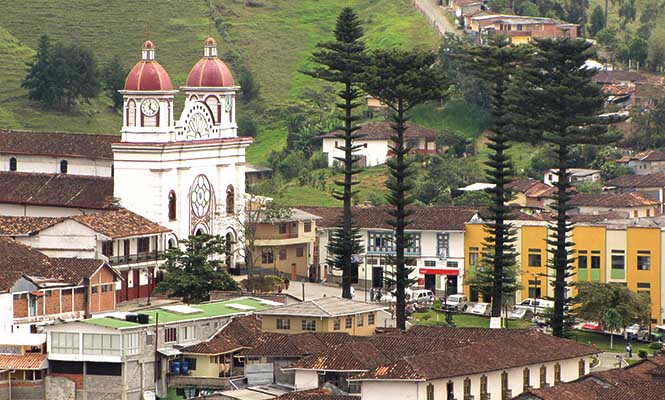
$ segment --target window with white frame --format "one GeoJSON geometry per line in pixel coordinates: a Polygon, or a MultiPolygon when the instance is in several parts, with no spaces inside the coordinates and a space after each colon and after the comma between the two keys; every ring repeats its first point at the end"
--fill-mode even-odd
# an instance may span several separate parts
{"type": "Polygon", "coordinates": [[[90,355],[112,355],[117,356],[121,355],[120,335],[114,334],[93,334],[83,333],[83,354],[90,355]]]}
{"type": "Polygon", "coordinates": [[[140,333],[131,333],[123,335],[123,339],[124,355],[132,355],[140,353],[140,333]]]}
{"type": "Polygon", "coordinates": [[[76,333],[62,332],[52,332],[51,334],[50,353],[69,354],[79,354],[79,334],[75,332],[76,333]]]}
{"type": "Polygon", "coordinates": [[[446,258],[449,256],[449,234],[447,233],[437,233],[437,254],[439,257],[446,258]]]}
{"type": "Polygon", "coordinates": [[[196,331],[195,326],[184,326],[178,328],[178,340],[181,341],[191,340],[196,338],[195,333],[196,331]]]}

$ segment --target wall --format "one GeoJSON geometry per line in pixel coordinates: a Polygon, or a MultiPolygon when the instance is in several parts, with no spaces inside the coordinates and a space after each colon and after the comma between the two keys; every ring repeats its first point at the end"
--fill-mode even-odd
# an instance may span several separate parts
{"type": "Polygon", "coordinates": [[[546,296],[549,288],[547,274],[551,274],[547,266],[548,257],[546,240],[547,234],[547,226],[522,226],[519,231],[520,241],[520,247],[515,249],[519,251],[519,264],[521,267],[522,290],[520,290],[518,301],[525,299],[529,297],[529,288],[534,286],[529,284],[529,281],[535,280],[540,282],[541,296],[546,296]],[[540,254],[541,262],[539,267],[529,267],[528,260],[529,249],[539,250],[540,253],[535,252],[532,254],[540,254]]]}
{"type": "Polygon", "coordinates": [[[66,160],[68,164],[67,174],[74,175],[80,175],[104,177],[111,177],[112,160],[93,159],[74,157],[59,157],[31,155],[22,155],[0,154],[0,171],[9,171],[9,159],[14,156],[17,160],[17,168],[18,172],[26,172],[56,174],[60,174],[60,160],[66,160]]]}
{"type": "MultiPolygon", "coordinates": [[[[354,145],[367,145],[354,152],[354,155],[366,157],[366,166],[374,166],[384,164],[387,158],[388,150],[388,139],[376,140],[354,140],[354,145]]],[[[344,157],[344,152],[334,145],[336,141],[339,147],[343,145],[344,140],[339,138],[323,138],[322,152],[327,154],[329,166],[333,166],[336,161],[334,157],[344,157]]]]}
{"type": "Polygon", "coordinates": [[[97,252],[97,248],[98,234],[94,231],[86,226],[72,220],[66,220],[41,231],[36,235],[32,236],[23,236],[15,238],[20,242],[40,250],[50,257],[101,258],[101,254],[97,252]]]}
{"type": "Polygon", "coordinates": [[[352,318],[352,323],[351,328],[346,328],[345,322],[347,315],[340,318],[340,330],[334,330],[334,321],[338,318],[312,318],[266,315],[262,315],[262,330],[265,332],[290,333],[297,333],[308,332],[302,330],[302,320],[316,320],[316,332],[334,332],[347,333],[351,335],[362,336],[368,336],[373,335],[377,325],[377,312],[358,314],[363,316],[363,326],[358,326],[358,320],[357,315],[348,316],[352,318]],[[290,320],[290,330],[277,329],[277,319],[286,319],[290,320]],[[374,324],[368,324],[368,314],[374,314],[374,324]]]}
{"type": "Polygon", "coordinates": [[[651,299],[652,309],[651,317],[655,323],[660,323],[660,309],[659,305],[661,304],[660,287],[661,265],[659,261],[661,258],[661,249],[660,244],[662,232],[658,229],[638,228],[627,228],[626,274],[628,286],[632,291],[648,293],[651,299]],[[638,253],[648,251],[650,258],[650,270],[638,270],[637,266],[638,255],[647,255],[638,253]],[[647,284],[650,288],[644,288],[647,284]]]}
{"type": "Polygon", "coordinates": [[[10,203],[0,203],[0,215],[11,216],[23,216],[46,217],[63,217],[75,215],[80,215],[98,211],[100,210],[88,209],[84,209],[71,207],[49,206],[25,205],[10,203]]]}
{"type": "MultiPolygon", "coordinates": [[[[401,382],[379,381],[366,381],[361,383],[361,396],[362,400],[385,400],[389,399],[412,400],[423,400],[427,398],[426,395],[421,397],[419,395],[417,382],[401,382]]],[[[439,397],[445,400],[444,391],[439,397]]],[[[434,399],[438,398],[436,395],[434,399]]]]}
{"type": "Polygon", "coordinates": [[[312,371],[300,370],[295,373],[295,386],[298,391],[302,390],[313,389],[318,388],[318,375],[317,371],[312,371]]]}

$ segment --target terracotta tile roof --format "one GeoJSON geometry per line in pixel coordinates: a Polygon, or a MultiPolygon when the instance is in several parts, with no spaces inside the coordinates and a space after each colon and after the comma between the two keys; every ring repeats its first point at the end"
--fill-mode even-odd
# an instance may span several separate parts
{"type": "Polygon", "coordinates": [[[370,341],[354,341],[334,347],[328,348],[323,351],[304,357],[285,369],[304,369],[320,371],[365,371],[390,362],[392,361],[374,346],[370,341]]]}
{"type": "MultiPolygon", "coordinates": [[[[409,206],[410,213],[408,230],[450,230],[463,231],[465,223],[469,222],[480,211],[482,207],[453,206],[445,207],[433,207],[409,206]]],[[[359,228],[374,229],[392,229],[386,221],[391,219],[389,206],[353,207],[354,224],[359,228]]],[[[321,217],[322,219],[317,221],[317,226],[324,228],[338,227],[342,211],[342,207],[296,207],[302,210],[321,217]]]]}
{"type": "Polygon", "coordinates": [[[314,389],[302,391],[297,391],[285,394],[278,397],[274,400],[357,400],[360,398],[357,396],[347,395],[333,394],[332,392],[322,388],[320,389],[314,389]]]}
{"type": "Polygon", "coordinates": [[[14,204],[52,206],[97,209],[113,209],[113,178],[108,178],[59,174],[46,174],[11,172],[0,172],[0,185],[3,189],[0,193],[0,203],[10,203],[14,204]]]}
{"type": "Polygon", "coordinates": [[[110,238],[115,239],[143,235],[156,234],[170,232],[170,229],[161,226],[133,212],[126,209],[120,209],[116,210],[106,211],[82,215],[75,215],[70,218],[110,238]]]}
{"type": "Polygon", "coordinates": [[[111,147],[112,143],[120,141],[120,137],[116,135],[74,133],[21,131],[0,129],[0,153],[15,155],[38,155],[58,157],[79,157],[84,158],[113,160],[113,155],[111,147]]]}
{"type": "Polygon", "coordinates": [[[593,76],[593,81],[601,83],[608,83],[631,82],[638,82],[645,81],[649,78],[643,74],[639,72],[633,71],[615,70],[610,71],[602,71],[593,76]]]}
{"type": "MultiPolygon", "coordinates": [[[[474,336],[469,344],[434,353],[429,353],[427,357],[417,356],[408,357],[391,364],[382,365],[353,377],[352,380],[427,380],[449,378],[462,375],[469,375],[539,363],[589,356],[600,352],[594,348],[534,331],[520,330],[505,330],[504,334],[484,333],[480,330],[462,332],[460,337],[474,336]]],[[[442,337],[455,333],[449,328],[440,331],[442,337]]]]}
{"type": "MultiPolygon", "coordinates": [[[[89,278],[101,267],[107,263],[103,260],[95,259],[69,258],[49,258],[50,264],[51,265],[48,276],[57,278],[62,281],[73,284],[80,284],[84,278],[89,278]]],[[[120,277],[120,275],[113,267],[108,269],[118,277],[120,277]]]]}
{"type": "Polygon", "coordinates": [[[63,218],[42,217],[4,216],[0,216],[0,236],[27,236],[32,235],[44,229],[54,225],[65,219],[63,218]]]}
{"type": "Polygon", "coordinates": [[[531,179],[521,179],[511,182],[506,186],[514,192],[523,193],[528,197],[549,197],[554,194],[555,188],[547,185],[539,180],[531,179]]]}
{"type": "Polygon", "coordinates": [[[258,337],[256,344],[251,349],[247,350],[245,354],[251,356],[261,356],[295,358],[303,357],[312,354],[326,351],[328,347],[315,333],[285,334],[277,333],[264,333],[258,337]]]}
{"type": "Polygon", "coordinates": [[[607,181],[606,186],[609,186],[625,188],[636,188],[655,187],[660,188],[665,187],[665,173],[652,173],[654,174],[638,175],[623,175],[607,181]]]}
{"type": "Polygon", "coordinates": [[[620,163],[625,163],[632,160],[643,161],[665,161],[665,152],[658,150],[650,150],[646,151],[640,152],[633,155],[625,155],[616,161],[620,163]]]}
{"type": "MultiPolygon", "coordinates": [[[[360,128],[355,133],[359,135],[365,135],[360,140],[389,140],[394,134],[394,132],[390,126],[390,122],[385,121],[383,122],[372,122],[360,125],[360,128]]],[[[413,123],[408,122],[406,125],[407,129],[404,134],[405,138],[425,138],[432,139],[438,137],[438,132],[413,123]]],[[[321,138],[333,138],[338,137],[344,133],[340,130],[336,130],[322,135],[321,138]]]]}
{"type": "Polygon", "coordinates": [[[620,83],[617,84],[611,83],[609,84],[604,84],[601,89],[602,89],[603,93],[607,95],[622,96],[633,94],[635,91],[635,87],[633,86],[620,83]]]}
{"type": "Polygon", "coordinates": [[[5,370],[9,369],[26,370],[35,370],[46,369],[48,365],[47,362],[47,354],[28,353],[26,354],[0,354],[0,369],[5,370]]]}
{"type": "Polygon", "coordinates": [[[256,312],[257,315],[283,315],[294,316],[317,317],[322,317],[322,318],[343,316],[382,310],[387,308],[382,305],[347,299],[339,297],[334,297],[324,297],[293,304],[281,306],[262,311],[256,312]]]}
{"type": "Polygon", "coordinates": [[[650,400],[660,400],[665,398],[665,382],[658,374],[659,369],[663,367],[662,363],[665,362],[665,357],[659,356],[624,369],[616,369],[592,373],[575,381],[561,384],[552,387],[537,389],[531,389],[515,398],[521,400],[625,400],[629,399],[650,400]]]}
{"type": "Polygon", "coordinates": [[[649,198],[646,194],[639,192],[630,192],[628,193],[614,193],[592,194],[579,194],[573,197],[569,203],[572,206],[604,207],[609,208],[622,208],[646,206],[659,205],[660,203],[656,200],[649,198]]]}
{"type": "Polygon", "coordinates": [[[206,341],[182,349],[182,353],[205,354],[222,354],[243,348],[249,348],[256,343],[261,333],[261,322],[255,315],[234,318],[214,335],[206,341]]]}

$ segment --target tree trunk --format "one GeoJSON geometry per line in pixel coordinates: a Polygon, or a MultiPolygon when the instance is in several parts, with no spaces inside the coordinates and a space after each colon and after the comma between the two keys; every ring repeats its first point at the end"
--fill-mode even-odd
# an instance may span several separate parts
{"type": "Polygon", "coordinates": [[[352,97],[350,94],[352,90],[352,86],[350,82],[345,82],[345,150],[344,173],[343,202],[343,230],[342,234],[343,240],[343,259],[342,296],[344,298],[351,299],[351,284],[353,247],[352,217],[351,210],[353,159],[352,126],[352,97]]]}
{"type": "Polygon", "coordinates": [[[402,100],[398,100],[398,104],[396,124],[396,129],[395,158],[396,172],[394,176],[396,181],[394,197],[395,213],[395,238],[396,290],[396,309],[397,327],[401,330],[406,330],[406,316],[405,309],[406,305],[405,292],[405,282],[407,281],[405,263],[405,250],[406,244],[405,229],[406,223],[405,212],[405,196],[404,187],[405,181],[404,172],[405,168],[404,151],[404,106],[402,100]]]}

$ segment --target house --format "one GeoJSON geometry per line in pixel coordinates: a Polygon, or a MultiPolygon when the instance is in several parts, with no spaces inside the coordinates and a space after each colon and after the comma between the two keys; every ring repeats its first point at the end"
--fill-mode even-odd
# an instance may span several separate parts
{"type": "Polygon", "coordinates": [[[657,150],[650,150],[631,155],[627,155],[622,157],[616,161],[619,164],[624,165],[634,172],[637,175],[646,175],[661,172],[665,172],[665,152],[657,150]]]}
{"type": "Polygon", "coordinates": [[[522,392],[530,387],[539,387],[571,381],[587,374],[592,357],[600,351],[594,348],[534,331],[522,330],[499,330],[464,328],[434,328],[415,326],[405,333],[378,335],[363,341],[347,342],[303,358],[283,370],[295,370],[296,390],[309,390],[319,388],[323,382],[332,383],[346,393],[359,394],[360,400],[393,399],[426,399],[447,398],[466,399],[477,396],[483,399],[503,399],[522,392]]]}
{"type": "Polygon", "coordinates": [[[514,199],[507,203],[530,209],[545,209],[553,200],[553,196],[555,192],[555,188],[535,179],[520,179],[510,182],[506,187],[513,192],[514,199]]]}
{"type": "MultiPolygon", "coordinates": [[[[169,305],[137,314],[125,313],[114,313],[85,320],[51,325],[46,328],[50,378],[46,384],[46,392],[58,392],[62,398],[97,398],[104,397],[111,398],[142,399],[147,390],[164,398],[168,386],[180,386],[179,380],[187,381],[188,376],[181,374],[179,366],[182,359],[180,349],[206,340],[234,316],[245,315],[274,306],[270,301],[246,297],[224,301],[189,306],[183,305],[169,305]]],[[[197,365],[193,361],[191,370],[197,370],[197,365]]]]}
{"type": "Polygon", "coordinates": [[[480,15],[471,18],[471,24],[470,29],[475,32],[481,40],[483,35],[503,35],[509,37],[514,44],[521,44],[528,43],[534,39],[555,38],[577,38],[577,25],[564,23],[550,18],[496,14],[491,15],[480,15]]]}
{"type": "Polygon", "coordinates": [[[73,320],[115,310],[115,297],[116,286],[122,277],[103,260],[74,258],[52,258],[30,247],[7,238],[0,238],[0,302],[4,311],[0,317],[0,332],[4,334],[17,333],[26,334],[39,332],[45,325],[58,320],[73,320]]]}
{"type": "MultiPolygon", "coordinates": [[[[458,293],[462,291],[464,275],[464,231],[465,223],[472,221],[480,211],[478,207],[430,207],[412,206],[408,230],[412,243],[406,250],[406,254],[415,268],[412,278],[418,279],[420,285],[435,291],[440,295],[458,293]]],[[[389,256],[394,254],[393,229],[388,224],[390,207],[386,206],[376,207],[353,207],[354,224],[359,228],[364,252],[360,255],[359,266],[354,281],[369,288],[385,288],[384,276],[392,267],[389,256]]],[[[328,258],[327,246],[335,230],[339,228],[341,208],[319,207],[300,207],[298,208],[323,218],[317,222],[319,256],[322,263],[328,258]]],[[[330,273],[336,280],[340,280],[340,271],[328,267],[330,273]]]]}
{"type": "Polygon", "coordinates": [[[624,213],[629,218],[633,218],[655,216],[660,213],[661,202],[653,199],[640,192],[629,192],[625,193],[578,194],[570,200],[569,205],[575,208],[579,214],[600,214],[612,211],[624,213]]]}
{"type": "Polygon", "coordinates": [[[175,247],[176,241],[170,230],[154,223],[126,209],[117,209],[82,215],[77,215],[57,218],[47,217],[17,217],[0,216],[0,236],[8,237],[39,250],[49,257],[74,257],[84,259],[103,259],[123,277],[118,282],[116,303],[147,297],[160,279],[159,266],[163,263],[165,248],[175,247]]]}
{"type": "Polygon", "coordinates": [[[658,79],[654,79],[644,82],[635,82],[635,92],[633,98],[633,106],[636,107],[648,109],[652,109],[656,107],[661,100],[665,97],[665,79],[662,78],[658,79]]]}
{"type": "Polygon", "coordinates": [[[297,391],[284,394],[276,398],[275,400],[357,400],[358,396],[350,395],[336,394],[331,391],[324,388],[319,389],[314,389],[302,391],[297,391]]]}
{"type": "Polygon", "coordinates": [[[455,16],[458,20],[462,18],[466,15],[474,12],[481,9],[485,8],[486,0],[450,0],[450,6],[455,16]]]}
{"type": "Polygon", "coordinates": [[[245,168],[245,179],[247,184],[254,184],[259,182],[265,179],[272,177],[273,173],[272,169],[264,166],[252,164],[248,163],[245,168]]]}
{"type": "Polygon", "coordinates": [[[382,321],[385,317],[382,312],[386,308],[381,305],[335,297],[323,297],[317,299],[304,301],[300,303],[282,306],[256,313],[261,319],[261,329],[265,332],[290,333],[311,332],[322,332],[345,333],[356,336],[368,336],[373,334],[377,326],[383,326],[382,321]]]}
{"type": "Polygon", "coordinates": [[[662,378],[665,365],[665,356],[654,356],[627,367],[592,373],[574,381],[547,388],[531,388],[513,399],[516,400],[598,400],[631,399],[660,399],[665,398],[665,382],[662,378]]]}
{"type": "MultiPolygon", "coordinates": [[[[372,122],[361,124],[359,129],[353,133],[363,136],[354,140],[354,146],[362,146],[353,154],[360,157],[359,166],[374,166],[384,164],[388,158],[393,155],[390,147],[394,145],[391,138],[394,134],[389,122],[372,122]]],[[[411,123],[406,123],[407,130],[404,134],[406,145],[410,147],[413,154],[437,154],[436,138],[439,132],[411,123]]],[[[322,151],[327,155],[329,167],[334,165],[345,157],[342,148],[344,144],[343,131],[334,131],[322,135],[322,151]]]]}
{"type": "MultiPolygon", "coordinates": [[[[633,291],[648,294],[651,300],[651,318],[653,324],[665,324],[665,299],[661,282],[665,276],[660,261],[664,254],[665,233],[662,229],[665,220],[662,216],[633,218],[629,219],[617,217],[614,213],[602,215],[575,215],[573,220],[576,224],[570,234],[575,268],[570,279],[571,283],[585,281],[624,284],[633,291]]],[[[548,252],[547,239],[553,234],[550,220],[534,220],[512,220],[515,231],[515,247],[517,255],[518,277],[521,288],[516,292],[515,301],[520,302],[527,298],[553,297],[552,282],[555,278],[549,265],[552,255],[548,252]]],[[[482,254],[486,234],[483,223],[480,219],[466,224],[464,244],[465,248],[465,276],[471,277],[475,276],[482,254]]],[[[480,301],[481,295],[475,286],[464,284],[464,292],[471,301],[480,301]]]]}
{"type": "Polygon", "coordinates": [[[642,193],[650,198],[660,202],[659,213],[663,213],[665,210],[665,173],[655,173],[644,175],[624,175],[607,181],[604,190],[616,193],[620,193],[637,192],[642,193]]]}
{"type": "MultiPolygon", "coordinates": [[[[566,171],[569,173],[569,182],[573,184],[580,182],[597,182],[601,180],[600,171],[593,169],[571,168],[566,171]]],[[[544,183],[549,186],[554,186],[555,183],[558,182],[558,169],[551,169],[546,171],[544,175],[544,183]]]]}
{"type": "Polygon", "coordinates": [[[325,270],[321,269],[318,262],[315,258],[316,254],[316,223],[320,217],[298,209],[291,209],[289,215],[276,219],[258,221],[254,222],[254,247],[253,252],[255,268],[274,274],[278,273],[287,275],[291,280],[295,280],[299,277],[314,281],[325,278],[325,270]]]}
{"type": "Polygon", "coordinates": [[[111,144],[120,140],[119,135],[101,134],[88,134],[56,132],[41,132],[21,131],[0,129],[0,172],[18,172],[52,174],[67,174],[111,178],[113,174],[113,157],[111,144]]]}
{"type": "Polygon", "coordinates": [[[41,334],[14,334],[0,336],[0,393],[6,398],[17,400],[41,400],[46,398],[44,383],[48,368],[47,356],[44,351],[45,335],[41,334]]]}

